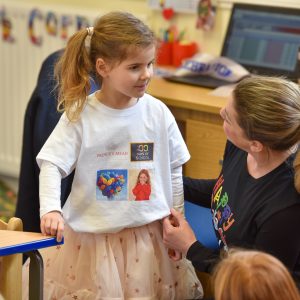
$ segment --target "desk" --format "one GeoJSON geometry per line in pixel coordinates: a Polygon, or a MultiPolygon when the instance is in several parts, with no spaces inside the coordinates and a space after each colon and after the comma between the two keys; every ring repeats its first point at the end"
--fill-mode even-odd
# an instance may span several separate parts
{"type": "Polygon", "coordinates": [[[20,231],[0,230],[0,256],[2,256],[20,253],[26,253],[30,257],[29,278],[29,300],[43,299],[43,261],[38,249],[63,244],[63,242],[58,243],[55,237],[44,236],[40,233],[24,232],[20,231]]]}
{"type": "Polygon", "coordinates": [[[220,171],[226,139],[222,126],[222,120],[219,114],[220,109],[226,105],[227,98],[223,97],[218,97],[210,95],[211,90],[204,88],[170,82],[160,78],[153,77],[149,86],[147,92],[153,96],[163,101],[169,107],[176,119],[181,129],[192,158],[184,167],[184,175],[199,178],[216,178],[220,171]]]}

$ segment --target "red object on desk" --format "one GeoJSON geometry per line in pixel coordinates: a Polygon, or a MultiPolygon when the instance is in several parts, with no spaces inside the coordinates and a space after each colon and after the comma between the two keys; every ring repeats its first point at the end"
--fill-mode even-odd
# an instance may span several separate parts
{"type": "Polygon", "coordinates": [[[159,65],[172,65],[173,59],[173,43],[171,42],[165,42],[163,41],[162,43],[161,41],[157,51],[156,63],[159,65]]]}
{"type": "Polygon", "coordinates": [[[158,47],[156,61],[158,65],[167,65],[171,66],[172,65],[176,67],[179,67],[184,59],[189,58],[196,54],[198,50],[198,46],[197,43],[193,42],[188,43],[174,42],[167,42],[161,41],[158,47]]]}
{"type": "Polygon", "coordinates": [[[173,66],[178,67],[181,65],[183,60],[187,58],[189,58],[196,54],[198,50],[198,46],[196,42],[186,43],[174,42],[173,45],[172,62],[173,66]]]}

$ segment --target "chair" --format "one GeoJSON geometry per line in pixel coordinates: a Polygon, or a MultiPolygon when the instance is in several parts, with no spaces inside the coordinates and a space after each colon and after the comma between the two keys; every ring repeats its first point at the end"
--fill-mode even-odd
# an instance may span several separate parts
{"type": "MultiPolygon", "coordinates": [[[[37,83],[29,101],[26,109],[24,121],[22,149],[21,166],[19,180],[19,188],[15,216],[23,220],[24,231],[36,232],[40,232],[39,201],[39,168],[36,162],[36,157],[45,142],[53,130],[60,118],[61,114],[57,112],[56,108],[57,100],[57,94],[55,88],[56,83],[54,77],[54,67],[56,62],[62,53],[62,50],[58,50],[47,57],[42,64],[37,83]]],[[[65,202],[70,192],[73,179],[74,172],[62,180],[61,187],[61,201],[62,207],[65,202]]],[[[95,80],[91,80],[91,92],[95,91],[98,87],[95,80]]]]}
{"type": "MultiPolygon", "coordinates": [[[[22,254],[16,254],[0,257],[0,292],[6,300],[17,300],[22,299],[22,254]]],[[[22,231],[23,229],[22,220],[18,218],[13,217],[6,223],[0,219],[0,230],[5,230],[22,231]]]]}
{"type": "Polygon", "coordinates": [[[191,203],[188,200],[184,202],[185,214],[186,218],[193,230],[198,240],[205,246],[212,249],[219,249],[218,243],[213,226],[212,222],[212,218],[211,209],[191,203]]]}
{"type": "MultiPolygon", "coordinates": [[[[185,213],[186,219],[192,228],[195,234],[197,239],[205,246],[212,249],[218,249],[218,242],[214,230],[212,220],[211,209],[197,205],[187,201],[184,202],[185,209],[185,213]]],[[[205,299],[213,297],[213,288],[211,279],[211,275],[208,273],[196,271],[198,277],[202,285],[205,299]]]]}

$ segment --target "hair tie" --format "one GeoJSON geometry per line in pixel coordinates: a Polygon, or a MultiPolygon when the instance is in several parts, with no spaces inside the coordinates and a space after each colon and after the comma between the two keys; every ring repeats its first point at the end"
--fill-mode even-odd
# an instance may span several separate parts
{"type": "Polygon", "coordinates": [[[89,27],[85,28],[87,29],[88,36],[92,36],[94,31],[94,27],[89,27]]]}

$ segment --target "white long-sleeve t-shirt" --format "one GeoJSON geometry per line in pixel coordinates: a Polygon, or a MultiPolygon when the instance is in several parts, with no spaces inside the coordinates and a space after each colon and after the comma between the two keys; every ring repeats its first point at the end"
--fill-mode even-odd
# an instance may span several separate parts
{"type": "Polygon", "coordinates": [[[70,122],[64,114],[36,158],[40,166],[45,162],[51,162],[49,173],[49,164],[45,163],[46,173],[42,169],[40,187],[40,212],[41,216],[50,211],[61,210],[60,204],[59,193],[55,193],[55,185],[59,191],[60,176],[65,177],[76,168],[71,192],[62,210],[67,223],[76,231],[93,232],[116,232],[127,227],[140,226],[162,218],[168,215],[171,207],[181,207],[183,203],[183,197],[181,175],[182,165],[188,160],[190,156],[174,118],[167,107],[160,101],[147,94],[140,98],[137,104],[129,108],[120,110],[110,108],[102,104],[96,99],[95,94],[88,96],[88,101],[78,121],[70,122]],[[138,175],[141,170],[146,170],[150,178],[151,193],[149,199],[137,201],[132,191],[137,183],[138,175]],[[55,180],[46,179],[53,175],[55,180]],[[56,169],[50,169],[54,165],[56,169]]]}

